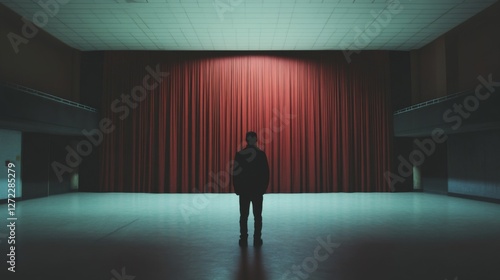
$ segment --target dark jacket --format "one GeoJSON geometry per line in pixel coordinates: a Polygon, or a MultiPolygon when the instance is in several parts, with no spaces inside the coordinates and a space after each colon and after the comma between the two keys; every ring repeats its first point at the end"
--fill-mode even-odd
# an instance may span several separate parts
{"type": "Polygon", "coordinates": [[[270,174],[268,161],[265,152],[254,146],[248,146],[236,153],[233,169],[233,183],[236,195],[243,195],[248,196],[257,195],[261,195],[265,193],[269,184],[270,174]]]}

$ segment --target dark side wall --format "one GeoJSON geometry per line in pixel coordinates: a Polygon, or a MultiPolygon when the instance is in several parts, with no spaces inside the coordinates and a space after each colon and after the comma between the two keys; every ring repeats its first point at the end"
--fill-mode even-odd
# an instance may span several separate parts
{"type": "MultiPolygon", "coordinates": [[[[0,82],[5,82],[17,84],[31,88],[76,102],[80,102],[80,67],[81,52],[65,44],[38,27],[36,34],[14,48],[9,38],[13,36],[26,37],[26,26],[21,17],[1,4],[0,5],[0,73],[0,82]]],[[[34,198],[63,193],[74,190],[78,185],[75,181],[78,177],[78,169],[66,174],[59,180],[50,165],[54,161],[64,162],[67,154],[66,147],[77,140],[79,136],[58,135],[40,132],[34,132],[19,125],[19,127],[9,127],[23,132],[22,137],[22,151],[21,162],[23,169],[22,177],[23,183],[23,199],[34,198]]],[[[22,101],[11,106],[23,106],[22,101]]],[[[57,111],[61,116],[63,112],[57,111]]]]}
{"type": "Polygon", "coordinates": [[[446,95],[447,91],[446,86],[446,50],[445,46],[446,42],[445,37],[441,37],[420,49],[411,52],[412,66],[412,103],[415,104],[446,95]]]}
{"type": "Polygon", "coordinates": [[[38,90],[73,101],[79,102],[80,98],[79,90],[80,68],[80,51],[74,49],[66,45],[46,32],[39,28],[37,33],[31,38],[25,38],[27,43],[20,43],[16,49],[8,38],[17,35],[24,38],[23,29],[26,29],[21,17],[0,3],[0,48],[0,81],[14,83],[38,90]]]}
{"type": "MultiPolygon", "coordinates": [[[[500,36],[496,35],[500,27],[500,2],[497,2],[482,12],[420,49],[411,52],[412,76],[412,103],[414,104],[455,93],[475,89],[480,83],[477,77],[482,76],[487,80],[490,74],[493,81],[500,81],[500,36]]],[[[500,156],[498,132],[477,131],[450,135],[449,140],[442,144],[438,145],[435,153],[427,159],[421,168],[422,174],[422,186],[425,191],[441,193],[454,193],[487,198],[499,198],[498,194],[500,186],[495,182],[499,182],[500,156]]],[[[500,88],[496,88],[496,92],[500,93],[500,88]]]]}
{"type": "Polygon", "coordinates": [[[51,166],[52,162],[56,161],[61,163],[65,163],[65,159],[67,154],[66,147],[71,145],[73,137],[58,135],[52,135],[37,133],[23,133],[22,142],[22,156],[23,180],[23,194],[22,199],[27,199],[43,197],[51,195],[66,193],[76,189],[76,185],[73,178],[78,174],[78,169],[71,173],[61,176],[62,180],[57,177],[51,166]]]}
{"type": "Polygon", "coordinates": [[[420,49],[411,52],[412,64],[412,100],[414,104],[462,91],[473,90],[479,82],[477,78],[481,75],[485,77],[491,74],[495,77],[500,77],[500,36],[496,35],[500,27],[500,1],[492,5],[470,19],[420,49]]]}
{"type": "Polygon", "coordinates": [[[500,201],[500,158],[500,130],[486,131],[474,133],[460,134],[450,136],[448,143],[449,149],[454,152],[448,156],[449,180],[448,191],[451,193],[479,197],[496,199],[500,201]]]}
{"type": "MultiPolygon", "coordinates": [[[[410,52],[403,52],[391,51],[390,55],[391,99],[392,111],[396,111],[403,108],[410,106],[412,102],[411,85],[411,59],[410,52]]],[[[392,139],[393,155],[391,167],[396,174],[397,166],[398,156],[406,155],[411,152],[412,140],[410,137],[393,137],[392,139]]],[[[394,185],[394,191],[398,192],[411,191],[413,182],[411,177],[408,177],[394,185]]]]}
{"type": "MultiPolygon", "coordinates": [[[[103,78],[104,52],[98,51],[93,51],[91,52],[82,52],[81,57],[81,73],[80,88],[81,98],[80,102],[86,105],[96,108],[101,108],[101,97],[103,94],[103,78]]],[[[99,191],[99,151],[100,147],[97,147],[94,151],[84,159],[79,167],[79,191],[99,191]]]]}

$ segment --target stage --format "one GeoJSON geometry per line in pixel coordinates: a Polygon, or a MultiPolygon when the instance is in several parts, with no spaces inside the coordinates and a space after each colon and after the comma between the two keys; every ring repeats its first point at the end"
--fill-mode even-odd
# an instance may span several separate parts
{"type": "MultiPolygon", "coordinates": [[[[0,232],[2,263],[1,279],[79,279],[94,280],[217,279],[229,280],[252,279],[276,280],[285,279],[500,279],[500,204],[422,193],[333,193],[311,194],[268,194],[264,195],[262,249],[253,248],[251,241],[247,249],[238,247],[239,227],[238,197],[234,194],[154,194],[132,193],[71,193],[17,202],[15,228],[15,273],[9,272],[6,262],[10,250],[7,237],[12,234],[8,227],[8,204],[0,205],[0,216],[3,222],[0,232]]],[[[249,234],[253,234],[253,216],[249,216],[249,234]]]]}

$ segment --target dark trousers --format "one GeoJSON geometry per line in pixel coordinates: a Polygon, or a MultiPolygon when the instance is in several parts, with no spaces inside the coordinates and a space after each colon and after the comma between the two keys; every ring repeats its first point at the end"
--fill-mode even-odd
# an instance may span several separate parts
{"type": "Polygon", "coordinates": [[[245,240],[248,236],[248,229],[247,222],[248,220],[250,203],[252,203],[252,207],[254,219],[254,239],[261,239],[262,223],[263,195],[247,196],[241,195],[239,196],[240,212],[240,238],[245,240]]]}

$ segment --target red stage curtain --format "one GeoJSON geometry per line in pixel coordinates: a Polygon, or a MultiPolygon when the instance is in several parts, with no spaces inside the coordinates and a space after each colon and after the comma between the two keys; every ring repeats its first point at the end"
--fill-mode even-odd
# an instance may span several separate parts
{"type": "Polygon", "coordinates": [[[341,52],[270,53],[148,52],[108,52],[105,59],[104,90],[101,117],[110,119],[115,129],[105,135],[100,154],[101,175],[101,191],[160,192],[184,193],[199,192],[233,192],[228,173],[237,150],[244,146],[245,133],[250,130],[256,131],[259,139],[258,145],[267,153],[271,171],[271,181],[268,192],[324,192],[389,191],[389,186],[384,177],[384,171],[390,170],[391,148],[391,115],[387,52],[365,52],[358,55],[356,60],[349,65],[341,52]],[[137,103],[137,108],[126,105],[131,113],[127,116],[121,110],[127,100],[120,97],[129,95],[143,84],[143,78],[148,75],[147,65],[152,69],[170,73],[156,89],[147,90],[145,99],[137,103]]]}

